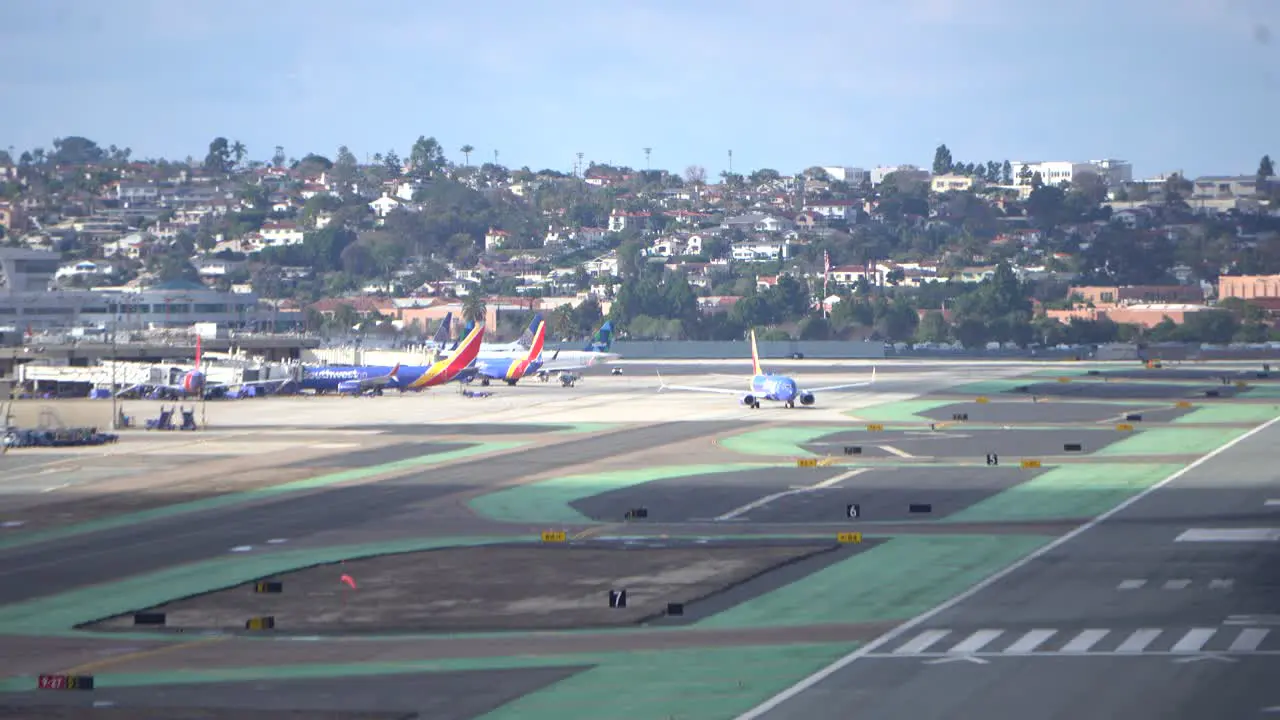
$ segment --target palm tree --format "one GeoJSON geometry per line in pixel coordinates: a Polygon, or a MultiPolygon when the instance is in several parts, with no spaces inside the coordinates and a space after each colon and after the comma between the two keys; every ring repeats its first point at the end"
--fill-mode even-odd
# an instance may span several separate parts
{"type": "Polygon", "coordinates": [[[479,324],[484,322],[487,314],[487,309],[484,297],[472,292],[463,302],[463,316],[465,321],[479,324]]]}
{"type": "Polygon", "coordinates": [[[466,165],[469,166],[469,156],[475,149],[471,144],[465,144],[459,149],[464,155],[466,165]]]}
{"type": "Polygon", "coordinates": [[[239,167],[247,152],[246,146],[241,142],[237,140],[233,144],[230,150],[235,162],[235,166],[239,167]]]}

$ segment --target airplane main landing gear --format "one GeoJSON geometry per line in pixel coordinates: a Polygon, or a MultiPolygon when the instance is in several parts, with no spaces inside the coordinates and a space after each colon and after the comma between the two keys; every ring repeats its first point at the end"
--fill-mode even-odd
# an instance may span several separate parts
{"type": "Polygon", "coordinates": [[[795,406],[795,402],[793,401],[788,401],[785,403],[785,407],[789,409],[793,409],[795,406]]]}

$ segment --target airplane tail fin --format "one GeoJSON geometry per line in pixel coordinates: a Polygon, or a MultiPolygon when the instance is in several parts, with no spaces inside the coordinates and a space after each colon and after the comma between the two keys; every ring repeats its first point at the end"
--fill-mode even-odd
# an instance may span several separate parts
{"type": "Polygon", "coordinates": [[[474,330],[476,326],[475,321],[468,321],[465,326],[462,333],[459,336],[459,340],[454,343],[449,352],[456,352],[460,346],[471,334],[474,330]]]}
{"type": "Polygon", "coordinates": [[[763,374],[759,359],[757,343],[755,332],[753,328],[750,333],[751,352],[753,368],[753,375],[759,376],[763,374]]]}
{"type": "Polygon", "coordinates": [[[539,314],[536,330],[533,334],[529,349],[525,359],[528,364],[538,360],[542,353],[545,342],[545,336],[547,328],[545,322],[541,320],[539,314]]]}
{"type": "Polygon", "coordinates": [[[202,366],[202,339],[200,335],[196,335],[194,365],[196,370],[199,371],[202,366]]]}
{"type": "Polygon", "coordinates": [[[528,348],[532,347],[533,342],[539,327],[543,322],[543,318],[541,313],[536,313],[528,327],[524,331],[516,343],[521,347],[528,348]]]}
{"type": "Polygon", "coordinates": [[[398,382],[398,375],[401,365],[398,361],[395,366],[391,370],[387,376],[394,382],[398,382]]]}
{"type": "Polygon", "coordinates": [[[613,326],[611,320],[607,320],[595,334],[584,350],[590,352],[605,352],[611,349],[612,344],[613,326]]]}
{"type": "Polygon", "coordinates": [[[436,332],[432,338],[433,341],[438,348],[443,348],[449,340],[452,321],[452,312],[450,311],[445,316],[436,332]]]}
{"type": "Polygon", "coordinates": [[[485,327],[477,324],[461,342],[458,351],[451,359],[450,364],[460,369],[470,365],[478,356],[483,338],[485,327]]]}

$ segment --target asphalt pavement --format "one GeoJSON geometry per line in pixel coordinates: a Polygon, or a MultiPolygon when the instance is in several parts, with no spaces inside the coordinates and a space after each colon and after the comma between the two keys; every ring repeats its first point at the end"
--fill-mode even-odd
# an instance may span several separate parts
{"type": "Polygon", "coordinates": [[[482,461],[432,468],[417,475],[380,482],[279,496],[269,502],[229,507],[165,517],[145,523],[67,537],[46,542],[0,551],[0,604],[12,603],[224,555],[236,546],[258,544],[271,537],[303,538],[312,534],[389,519],[411,510],[410,506],[465,489],[473,489],[500,479],[517,478],[710,434],[741,426],[740,422],[703,423],[677,422],[623,430],[568,442],[505,453],[482,461]]]}
{"type": "Polygon", "coordinates": [[[1098,523],[1053,544],[970,591],[861,648],[826,675],[808,679],[740,718],[776,720],[831,717],[833,712],[864,718],[1029,718],[1123,717],[1133,719],[1269,717],[1280,711],[1280,691],[1273,680],[1280,669],[1280,615],[1276,615],[1275,592],[1280,583],[1280,473],[1275,469],[1274,448],[1280,439],[1280,427],[1274,422],[1193,466],[1166,485],[1141,496],[1098,523]]]}

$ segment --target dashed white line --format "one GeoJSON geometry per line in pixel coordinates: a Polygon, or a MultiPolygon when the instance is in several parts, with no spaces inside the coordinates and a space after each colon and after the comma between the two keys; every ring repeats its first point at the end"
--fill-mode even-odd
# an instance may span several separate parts
{"type": "Polygon", "coordinates": [[[236,553],[244,552],[248,552],[252,550],[252,546],[246,546],[237,546],[230,549],[230,552],[238,552],[236,553]]]}

